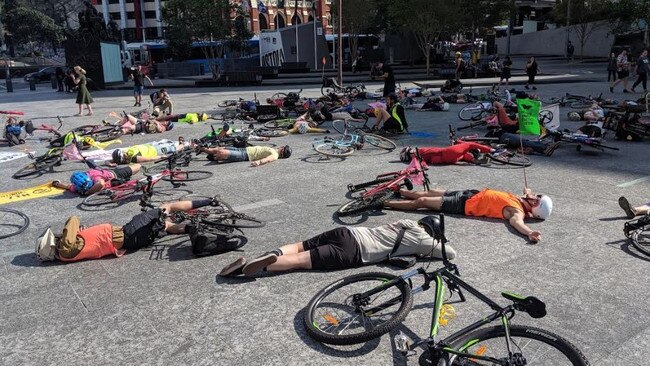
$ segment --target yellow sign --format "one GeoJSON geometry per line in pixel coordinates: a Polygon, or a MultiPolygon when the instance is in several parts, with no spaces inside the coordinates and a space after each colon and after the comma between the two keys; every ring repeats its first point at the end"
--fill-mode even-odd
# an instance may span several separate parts
{"type": "Polygon", "coordinates": [[[66,191],[59,188],[53,187],[51,182],[49,182],[44,184],[34,187],[14,191],[4,192],[0,193],[0,204],[4,204],[38,198],[61,194],[66,191]]]}

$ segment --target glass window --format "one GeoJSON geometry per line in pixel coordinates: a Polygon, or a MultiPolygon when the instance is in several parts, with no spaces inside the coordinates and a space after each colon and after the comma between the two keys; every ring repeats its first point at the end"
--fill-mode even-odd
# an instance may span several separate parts
{"type": "Polygon", "coordinates": [[[119,0],[108,0],[108,3],[111,4],[118,4],[119,2],[119,0]]]}
{"type": "Polygon", "coordinates": [[[133,12],[127,12],[127,19],[135,19],[135,13],[133,12]]]}
{"type": "Polygon", "coordinates": [[[120,17],[120,13],[118,12],[111,12],[109,13],[110,17],[112,17],[113,20],[117,21],[121,19],[120,17]]]}
{"type": "Polygon", "coordinates": [[[144,14],[146,19],[157,19],[156,16],[156,11],[145,11],[144,14]]]}

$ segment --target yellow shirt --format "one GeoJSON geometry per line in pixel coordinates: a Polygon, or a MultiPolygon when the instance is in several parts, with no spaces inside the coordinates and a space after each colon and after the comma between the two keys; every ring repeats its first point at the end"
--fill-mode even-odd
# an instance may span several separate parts
{"type": "Polygon", "coordinates": [[[136,156],[140,156],[150,158],[157,157],[158,155],[157,151],[155,147],[149,144],[144,144],[140,145],[137,145],[130,147],[125,150],[125,153],[130,159],[136,156]]]}
{"type": "Polygon", "coordinates": [[[269,147],[265,146],[253,146],[245,148],[247,153],[250,161],[255,161],[263,159],[267,157],[272,156],[273,160],[277,160],[279,157],[278,151],[274,148],[269,147]]]}

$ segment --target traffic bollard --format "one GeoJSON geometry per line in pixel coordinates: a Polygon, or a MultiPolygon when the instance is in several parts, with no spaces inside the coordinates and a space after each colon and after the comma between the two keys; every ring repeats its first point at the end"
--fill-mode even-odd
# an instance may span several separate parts
{"type": "Polygon", "coordinates": [[[13,92],[13,88],[12,79],[8,77],[6,79],[6,88],[7,92],[13,92]]]}
{"type": "Polygon", "coordinates": [[[35,91],[36,89],[36,79],[33,77],[32,76],[29,80],[29,85],[30,91],[35,91]]]}

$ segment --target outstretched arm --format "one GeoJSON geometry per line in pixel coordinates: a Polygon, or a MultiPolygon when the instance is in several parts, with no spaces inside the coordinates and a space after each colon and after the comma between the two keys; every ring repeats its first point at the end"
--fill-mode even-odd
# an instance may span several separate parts
{"type": "Polygon", "coordinates": [[[255,167],[269,163],[274,161],[277,159],[273,156],[269,156],[260,160],[252,161],[250,165],[253,167],[255,167]]]}
{"type": "Polygon", "coordinates": [[[541,240],[541,232],[530,229],[524,222],[524,213],[518,210],[516,210],[508,220],[510,225],[514,228],[520,233],[526,236],[532,243],[536,243],[541,240]]]}

